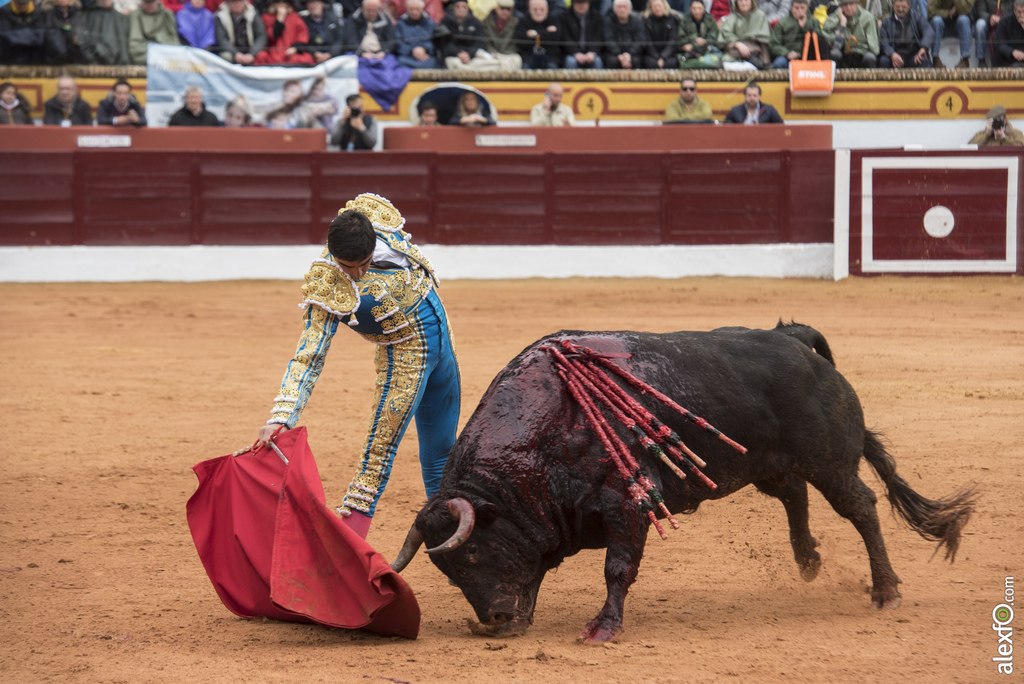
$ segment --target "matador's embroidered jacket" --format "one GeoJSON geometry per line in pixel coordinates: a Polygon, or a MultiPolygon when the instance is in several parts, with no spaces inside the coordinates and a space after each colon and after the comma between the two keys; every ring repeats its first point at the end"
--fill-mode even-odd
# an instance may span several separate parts
{"type": "Polygon", "coordinates": [[[354,280],[341,270],[326,248],[311,265],[302,288],[305,329],[300,338],[294,358],[287,367],[280,390],[275,399],[268,424],[282,423],[291,428],[297,423],[322,369],[331,341],[340,323],[346,324],[369,341],[382,345],[393,345],[411,338],[415,334],[410,325],[410,315],[438,282],[430,263],[403,229],[404,221],[388,201],[374,195],[364,194],[347,203],[345,209],[358,209],[370,216],[377,238],[410,260],[410,268],[369,269],[359,280],[354,280]]]}

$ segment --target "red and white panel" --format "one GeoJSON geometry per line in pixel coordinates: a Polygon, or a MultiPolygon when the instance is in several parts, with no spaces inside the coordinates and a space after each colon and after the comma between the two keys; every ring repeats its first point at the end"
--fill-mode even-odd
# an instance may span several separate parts
{"type": "Polygon", "coordinates": [[[861,160],[861,198],[860,272],[865,273],[1014,273],[1017,268],[1017,223],[1019,158],[1015,156],[864,156],[861,160]]]}

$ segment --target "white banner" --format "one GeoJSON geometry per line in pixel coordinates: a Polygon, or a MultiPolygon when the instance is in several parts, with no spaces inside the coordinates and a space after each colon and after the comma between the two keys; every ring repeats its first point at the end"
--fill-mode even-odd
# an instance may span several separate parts
{"type": "Polygon", "coordinates": [[[344,110],[346,97],[359,92],[357,73],[358,59],[354,56],[339,56],[314,67],[240,66],[228,62],[210,52],[190,47],[149,44],[147,63],[146,116],[150,127],[165,127],[171,116],[184,105],[184,91],[187,86],[196,85],[201,88],[207,109],[223,121],[226,104],[241,95],[247,103],[254,122],[276,128],[331,128],[344,110]]]}

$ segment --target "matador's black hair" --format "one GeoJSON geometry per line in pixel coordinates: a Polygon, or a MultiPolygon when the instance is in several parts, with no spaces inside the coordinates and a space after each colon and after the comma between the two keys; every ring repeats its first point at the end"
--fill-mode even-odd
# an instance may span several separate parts
{"type": "Polygon", "coordinates": [[[330,253],[336,259],[352,263],[362,262],[373,253],[376,237],[370,219],[363,213],[356,210],[346,210],[337,216],[331,223],[328,230],[327,245],[330,253]]]}

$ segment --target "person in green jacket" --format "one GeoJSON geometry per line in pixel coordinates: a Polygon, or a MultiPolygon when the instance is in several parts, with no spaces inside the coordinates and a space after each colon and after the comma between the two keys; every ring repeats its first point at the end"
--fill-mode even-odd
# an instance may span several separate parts
{"type": "Polygon", "coordinates": [[[841,0],[840,8],[827,19],[822,30],[832,43],[831,58],[840,68],[877,68],[879,48],[878,27],[877,20],[871,13],[860,7],[859,0],[841,0]]]}
{"type": "Polygon", "coordinates": [[[706,13],[704,2],[692,2],[690,6],[690,12],[680,20],[678,40],[680,46],[679,63],[689,60],[701,58],[707,54],[720,52],[720,35],[718,27],[713,17],[706,13]]]}
{"type": "Polygon", "coordinates": [[[697,85],[694,79],[684,78],[681,82],[681,97],[669,104],[666,110],[665,121],[669,123],[685,122],[692,123],[704,122],[709,123],[713,122],[712,110],[710,104],[697,96],[697,85]]]}
{"type": "Polygon", "coordinates": [[[77,32],[77,37],[87,64],[112,65],[125,65],[130,64],[128,46],[129,20],[127,16],[114,9],[114,0],[97,0],[95,4],[86,7],[77,32]]]}
{"type": "Polygon", "coordinates": [[[721,20],[721,38],[726,52],[736,61],[746,61],[760,69],[768,67],[771,62],[769,46],[770,36],[769,24],[765,13],[757,8],[756,0],[732,0],[732,12],[721,20]]]}
{"type": "Polygon", "coordinates": [[[812,46],[808,53],[808,59],[823,59],[829,43],[825,38],[816,19],[811,16],[808,10],[808,0],[792,0],[789,14],[780,20],[772,30],[769,46],[773,60],[772,67],[785,70],[791,60],[801,58],[806,33],[816,34],[821,55],[816,55],[812,46]]]}
{"type": "Polygon", "coordinates": [[[138,8],[129,15],[129,52],[132,63],[138,65],[147,65],[148,43],[154,43],[169,45],[181,45],[178,36],[176,17],[173,12],[163,6],[159,0],[142,0],[138,8]]]}

